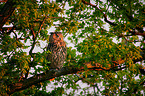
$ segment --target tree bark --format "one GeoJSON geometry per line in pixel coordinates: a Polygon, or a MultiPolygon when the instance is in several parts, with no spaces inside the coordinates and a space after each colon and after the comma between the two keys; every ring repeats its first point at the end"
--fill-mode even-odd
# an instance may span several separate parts
{"type": "Polygon", "coordinates": [[[15,10],[16,6],[16,2],[15,2],[12,0],[8,0],[4,6],[1,10],[0,15],[0,23],[1,21],[0,26],[0,30],[2,30],[3,25],[4,25],[13,12],[15,10]]]}
{"type": "Polygon", "coordinates": [[[107,68],[106,67],[102,67],[102,65],[97,63],[93,66],[92,67],[91,62],[85,63],[84,66],[80,67],[80,68],[73,66],[68,66],[64,67],[61,69],[60,70],[54,69],[47,70],[46,72],[40,74],[34,75],[34,76],[27,79],[22,80],[16,83],[9,86],[10,90],[10,91],[7,92],[9,95],[14,93],[15,92],[29,88],[31,86],[44,81],[52,79],[56,77],[57,77],[69,74],[73,74],[78,73],[83,71],[94,70],[99,71],[103,70],[108,71],[112,70],[116,71],[118,70],[122,70],[122,68],[118,68],[119,65],[125,62],[125,61],[121,59],[117,61],[112,62],[114,63],[114,66],[109,65],[111,66],[107,68]],[[85,69],[84,67],[85,66],[89,69],[85,69]]]}

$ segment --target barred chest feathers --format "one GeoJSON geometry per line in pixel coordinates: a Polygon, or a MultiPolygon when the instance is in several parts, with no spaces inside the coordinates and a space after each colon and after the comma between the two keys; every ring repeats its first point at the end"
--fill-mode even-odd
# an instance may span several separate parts
{"type": "Polygon", "coordinates": [[[66,44],[64,40],[63,41],[63,36],[61,32],[53,32],[55,33],[51,33],[49,40],[50,43],[49,44],[47,48],[47,51],[48,49],[51,53],[48,54],[47,59],[48,60],[51,62],[50,67],[53,68],[58,68],[59,69],[63,67],[63,64],[66,58],[67,52],[66,44]]]}

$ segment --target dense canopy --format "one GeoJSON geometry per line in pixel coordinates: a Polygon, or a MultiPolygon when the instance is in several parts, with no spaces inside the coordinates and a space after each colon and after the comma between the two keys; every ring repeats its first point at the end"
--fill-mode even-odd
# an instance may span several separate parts
{"type": "Polygon", "coordinates": [[[145,4],[143,0],[0,0],[0,71],[0,95],[7,96],[5,95],[20,96],[27,95],[36,96],[40,95],[49,96],[53,96],[70,95],[68,96],[79,95],[91,96],[98,95],[134,95],[143,95],[145,86],[145,50],[145,4]],[[58,70],[49,68],[48,63],[51,63],[45,59],[49,51],[46,50],[48,43],[51,29],[55,32],[62,32],[66,42],[67,42],[67,58],[62,69],[58,70]]]}

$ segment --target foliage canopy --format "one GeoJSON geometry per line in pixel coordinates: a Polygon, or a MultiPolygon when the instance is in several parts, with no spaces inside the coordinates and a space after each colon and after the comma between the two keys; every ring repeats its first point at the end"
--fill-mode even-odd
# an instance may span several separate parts
{"type": "Polygon", "coordinates": [[[139,95],[144,94],[144,87],[145,79],[144,75],[145,65],[145,34],[144,30],[145,26],[145,10],[144,1],[138,0],[65,0],[1,0],[0,7],[0,44],[0,85],[1,95],[6,95],[10,94],[14,96],[17,95],[43,95],[49,96],[68,95],[73,95],[77,93],[80,95],[129,95],[137,94],[139,95]],[[46,49],[47,44],[41,42],[45,42],[49,43],[49,34],[48,30],[53,27],[57,31],[61,31],[65,37],[69,39],[67,40],[74,44],[75,49],[71,47],[68,47],[67,58],[63,68],[61,70],[49,69],[46,58],[48,52],[46,49]],[[53,85],[52,91],[47,91],[51,86],[52,83],[53,85]],[[87,87],[82,88],[81,84],[87,84],[87,87]],[[40,49],[35,52],[35,47],[40,49]],[[56,79],[52,81],[53,77],[56,79]],[[69,92],[66,90],[72,90],[69,92]]]}

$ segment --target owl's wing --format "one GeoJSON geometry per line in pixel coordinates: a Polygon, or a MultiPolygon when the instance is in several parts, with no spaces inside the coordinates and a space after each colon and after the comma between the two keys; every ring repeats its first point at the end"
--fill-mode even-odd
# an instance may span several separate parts
{"type": "Polygon", "coordinates": [[[49,61],[50,61],[51,53],[52,44],[50,43],[49,42],[47,49],[47,51],[49,51],[47,54],[46,60],[47,59],[49,61]]]}
{"type": "Polygon", "coordinates": [[[50,51],[52,44],[53,43],[49,43],[47,48],[47,52],[49,50],[50,51]]]}
{"type": "Polygon", "coordinates": [[[64,49],[63,53],[65,58],[67,57],[67,47],[65,46],[63,46],[63,51],[64,49]]]}
{"type": "Polygon", "coordinates": [[[52,55],[51,56],[52,53],[50,52],[53,52],[56,47],[57,46],[53,43],[49,43],[47,48],[47,52],[49,50],[48,54],[46,58],[48,61],[52,61],[50,60],[52,55]]]}

